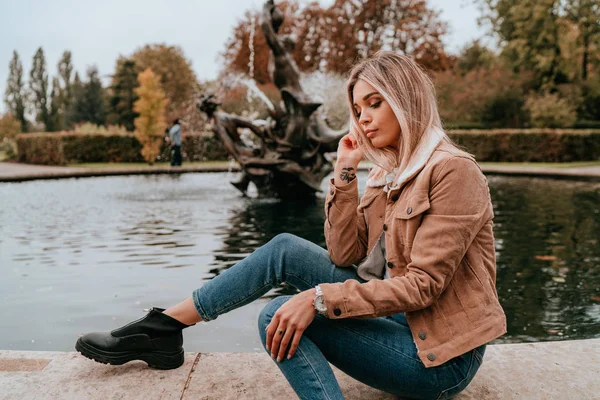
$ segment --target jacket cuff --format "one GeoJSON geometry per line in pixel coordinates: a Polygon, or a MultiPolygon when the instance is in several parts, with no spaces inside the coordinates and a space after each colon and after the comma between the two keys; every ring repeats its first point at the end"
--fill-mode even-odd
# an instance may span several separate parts
{"type": "Polygon", "coordinates": [[[323,296],[324,300],[327,310],[327,318],[332,319],[336,319],[345,318],[348,313],[346,308],[340,283],[320,283],[319,286],[323,292],[323,296]]]}
{"type": "Polygon", "coordinates": [[[330,178],[329,187],[326,197],[326,202],[331,202],[335,197],[339,201],[346,201],[353,200],[357,199],[358,195],[358,183],[356,178],[350,182],[346,184],[337,186],[334,183],[334,178],[330,178]]]}

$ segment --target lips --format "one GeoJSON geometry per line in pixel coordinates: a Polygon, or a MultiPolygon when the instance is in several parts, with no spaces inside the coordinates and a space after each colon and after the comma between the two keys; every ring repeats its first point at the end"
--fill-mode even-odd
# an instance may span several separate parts
{"type": "Polygon", "coordinates": [[[365,133],[368,138],[371,138],[376,135],[375,134],[377,131],[377,129],[369,129],[365,130],[365,133]]]}

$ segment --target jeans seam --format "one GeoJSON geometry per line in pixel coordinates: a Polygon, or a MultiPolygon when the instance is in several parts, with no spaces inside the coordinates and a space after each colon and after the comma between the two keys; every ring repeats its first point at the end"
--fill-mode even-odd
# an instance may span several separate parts
{"type": "MultiPolygon", "coordinates": [[[[237,306],[242,303],[257,293],[261,291],[266,287],[270,285],[270,283],[267,283],[262,286],[239,300],[236,300],[230,303],[226,306],[222,308],[218,313],[217,311],[217,316],[228,312],[239,307],[237,306]]],[[[207,320],[212,320],[216,318],[211,318],[207,320]]]]}
{"type": "MultiPolygon", "coordinates": [[[[286,276],[290,276],[293,277],[302,282],[308,286],[311,287],[311,284],[297,275],[296,275],[292,273],[286,273],[286,276]]],[[[287,279],[286,280],[287,282],[287,279]]]]}
{"type": "Polygon", "coordinates": [[[309,361],[300,347],[298,347],[298,354],[302,356],[302,357],[313,373],[317,379],[327,399],[332,400],[329,396],[321,379],[311,363],[309,361]]]}
{"type": "Polygon", "coordinates": [[[470,359],[470,362],[468,370],[466,376],[459,382],[455,385],[449,388],[442,390],[436,399],[437,400],[443,399],[442,398],[443,394],[444,395],[451,390],[455,389],[461,385],[469,378],[471,371],[473,367],[473,361],[475,356],[472,352],[470,359]]]}
{"type": "Polygon", "coordinates": [[[342,325],[339,325],[339,328],[343,329],[350,332],[362,337],[362,338],[367,340],[373,343],[375,343],[403,357],[418,363],[422,363],[420,359],[411,357],[410,356],[398,351],[394,348],[389,346],[361,333],[361,332],[348,328],[342,325]]]}

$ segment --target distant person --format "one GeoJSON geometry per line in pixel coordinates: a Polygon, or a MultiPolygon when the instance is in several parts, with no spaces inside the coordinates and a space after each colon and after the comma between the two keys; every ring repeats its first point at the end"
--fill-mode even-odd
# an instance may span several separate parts
{"type": "Polygon", "coordinates": [[[76,349],[89,359],[116,365],[133,360],[145,360],[151,368],[174,369],[184,364],[182,329],[198,323],[208,323],[221,315],[256,300],[283,282],[300,290],[295,296],[279,296],[266,305],[258,318],[258,330],[264,346],[300,399],[344,399],[330,363],[359,381],[402,398],[421,399],[449,399],[465,389],[482,364],[487,343],[506,333],[506,318],[496,292],[496,260],[493,229],[493,208],[486,178],[472,156],[457,148],[444,131],[437,108],[433,81],[410,57],[383,51],[353,67],[347,86],[351,131],[339,141],[334,174],[325,197],[324,235],[328,249],[291,234],[281,234],[202,286],[180,303],[167,309],[154,308],[142,318],[110,332],[88,333],[77,340],[76,349]],[[376,165],[370,172],[360,203],[356,167],[365,158],[376,165]]]}
{"type": "Polygon", "coordinates": [[[171,144],[171,166],[181,166],[182,164],[181,143],[182,145],[182,132],[179,119],[174,119],[173,125],[169,131],[169,136],[171,144]]]}

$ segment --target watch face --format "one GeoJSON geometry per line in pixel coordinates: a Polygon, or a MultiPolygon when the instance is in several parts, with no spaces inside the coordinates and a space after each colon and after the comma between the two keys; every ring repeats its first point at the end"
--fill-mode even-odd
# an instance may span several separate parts
{"type": "Polygon", "coordinates": [[[326,306],[324,300],[322,296],[318,296],[315,300],[315,308],[320,312],[325,312],[326,310],[326,306]]]}

